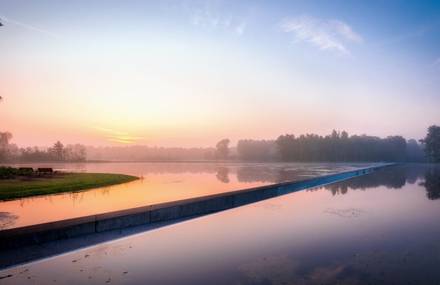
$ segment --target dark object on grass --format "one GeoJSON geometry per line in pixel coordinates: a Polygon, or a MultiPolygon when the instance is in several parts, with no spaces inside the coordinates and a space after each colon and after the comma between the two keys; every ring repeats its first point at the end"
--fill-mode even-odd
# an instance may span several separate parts
{"type": "Polygon", "coordinates": [[[33,168],[29,167],[22,167],[18,168],[18,174],[20,175],[29,176],[27,175],[32,175],[34,172],[33,168]]]}
{"type": "Polygon", "coordinates": [[[8,167],[0,167],[0,179],[10,179],[14,178],[17,174],[18,170],[16,168],[8,167]]]}
{"type": "Polygon", "coordinates": [[[38,168],[38,172],[42,174],[52,174],[54,172],[53,169],[54,168],[38,168]]]}
{"type": "Polygon", "coordinates": [[[0,167],[0,179],[13,179],[17,177],[30,177],[34,176],[35,173],[32,167],[22,167],[18,168],[8,167],[0,167]]]}

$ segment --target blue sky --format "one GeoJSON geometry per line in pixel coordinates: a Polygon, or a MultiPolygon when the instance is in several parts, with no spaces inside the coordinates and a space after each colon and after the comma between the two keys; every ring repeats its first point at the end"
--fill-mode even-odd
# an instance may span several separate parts
{"type": "Polygon", "coordinates": [[[93,144],[134,143],[165,145],[211,145],[220,138],[274,138],[282,133],[328,133],[333,129],[383,136],[393,134],[420,139],[430,124],[440,124],[440,1],[140,1],[0,1],[0,17],[5,26],[0,27],[1,93],[6,99],[0,111],[3,123],[0,128],[10,130],[19,144],[35,143],[46,144],[56,139],[93,144]]]}

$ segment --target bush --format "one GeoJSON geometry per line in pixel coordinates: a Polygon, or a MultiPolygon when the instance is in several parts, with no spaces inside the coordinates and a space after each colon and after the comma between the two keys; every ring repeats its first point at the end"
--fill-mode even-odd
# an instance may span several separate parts
{"type": "Polygon", "coordinates": [[[35,173],[34,172],[32,168],[21,168],[5,167],[1,167],[0,165],[0,179],[12,179],[16,177],[17,176],[31,176],[35,173]]]}
{"type": "Polygon", "coordinates": [[[18,169],[10,167],[0,167],[0,179],[9,179],[14,178],[17,174],[18,176],[18,169]]]}

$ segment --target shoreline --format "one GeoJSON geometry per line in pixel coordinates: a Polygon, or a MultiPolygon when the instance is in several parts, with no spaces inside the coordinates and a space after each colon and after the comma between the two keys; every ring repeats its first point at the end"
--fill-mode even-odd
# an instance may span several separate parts
{"type": "Polygon", "coordinates": [[[69,192],[71,193],[85,191],[96,188],[111,186],[125,183],[141,179],[135,176],[122,174],[104,173],[88,173],[66,172],[59,172],[51,175],[32,177],[19,176],[9,179],[0,179],[0,201],[7,201],[24,198],[28,198],[45,195],[58,194],[69,192]]]}

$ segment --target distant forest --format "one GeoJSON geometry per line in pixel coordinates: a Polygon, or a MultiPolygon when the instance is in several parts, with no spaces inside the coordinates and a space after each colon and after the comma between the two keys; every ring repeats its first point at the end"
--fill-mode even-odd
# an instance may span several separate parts
{"type": "Polygon", "coordinates": [[[292,134],[281,135],[276,140],[253,140],[249,139],[239,140],[235,147],[230,147],[230,139],[222,139],[215,146],[206,148],[173,148],[142,146],[121,146],[107,147],[85,146],[78,144],[65,146],[60,142],[56,142],[52,147],[46,148],[31,147],[25,148],[20,148],[11,143],[12,137],[10,133],[0,133],[0,162],[68,161],[79,162],[87,160],[92,161],[215,161],[253,161],[320,162],[374,162],[379,161],[402,162],[406,161],[417,162],[430,161],[440,161],[440,145],[440,127],[433,126],[428,129],[427,137],[419,142],[413,139],[407,140],[401,136],[389,136],[385,138],[365,135],[350,135],[344,131],[340,132],[334,131],[330,134],[325,136],[310,134],[296,136],[292,134]]]}
{"type": "Polygon", "coordinates": [[[246,160],[269,160],[298,161],[303,162],[312,161],[314,162],[327,161],[335,162],[340,161],[366,161],[370,162],[375,161],[422,161],[424,158],[423,147],[414,140],[406,140],[400,136],[390,136],[385,138],[363,135],[357,135],[349,136],[347,132],[340,132],[333,131],[330,135],[322,136],[311,134],[297,136],[288,134],[279,136],[277,140],[273,141],[266,141],[244,140],[238,142],[237,151],[239,157],[246,160]]]}

